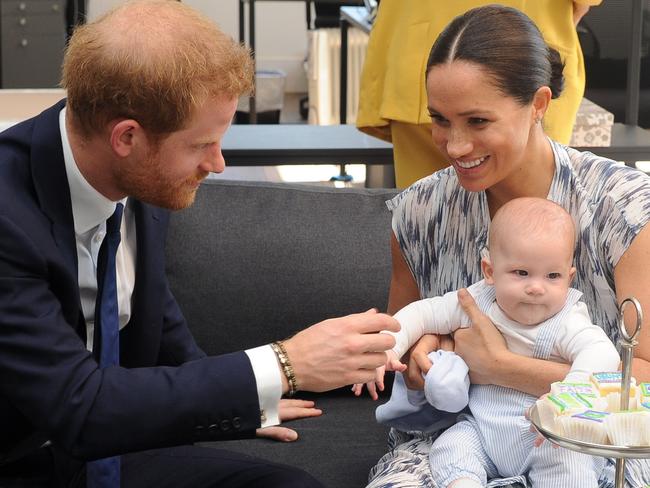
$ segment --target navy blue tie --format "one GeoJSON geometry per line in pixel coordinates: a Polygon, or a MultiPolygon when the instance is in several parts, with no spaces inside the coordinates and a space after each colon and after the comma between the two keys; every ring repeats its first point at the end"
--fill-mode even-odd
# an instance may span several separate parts
{"type": "MultiPolygon", "coordinates": [[[[119,321],[117,295],[117,285],[115,259],[117,249],[121,240],[120,230],[123,208],[122,204],[118,203],[112,216],[106,222],[106,235],[101,245],[98,257],[97,276],[98,287],[95,314],[95,320],[93,350],[101,368],[119,365],[119,321]]],[[[120,488],[120,456],[115,456],[87,463],[87,488],[120,488]]]]}

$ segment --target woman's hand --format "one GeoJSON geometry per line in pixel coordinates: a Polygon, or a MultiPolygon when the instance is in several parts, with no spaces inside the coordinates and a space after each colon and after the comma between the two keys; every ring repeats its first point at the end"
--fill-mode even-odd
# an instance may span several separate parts
{"type": "MultiPolygon", "coordinates": [[[[279,417],[281,422],[303,418],[320,416],[322,413],[321,409],[315,408],[315,402],[296,399],[281,399],[279,405],[279,417]]],[[[279,426],[273,426],[269,427],[257,429],[256,436],[262,438],[267,438],[284,442],[291,442],[297,440],[298,436],[297,432],[290,428],[279,426]]]]}
{"type": "Polygon", "coordinates": [[[441,336],[439,335],[428,334],[422,336],[418,342],[407,352],[403,359],[407,365],[407,369],[403,375],[407,388],[414,390],[424,390],[424,377],[432,366],[432,362],[428,359],[428,354],[433,351],[440,349],[450,351],[454,351],[454,340],[448,335],[441,336]]]}
{"type": "Polygon", "coordinates": [[[455,352],[463,358],[470,370],[470,379],[472,384],[499,384],[496,380],[496,374],[500,362],[509,352],[503,337],[488,317],[479,310],[474,300],[466,289],[459,289],[458,294],[459,302],[468,316],[472,324],[470,328],[459,329],[454,332],[455,352]]]}

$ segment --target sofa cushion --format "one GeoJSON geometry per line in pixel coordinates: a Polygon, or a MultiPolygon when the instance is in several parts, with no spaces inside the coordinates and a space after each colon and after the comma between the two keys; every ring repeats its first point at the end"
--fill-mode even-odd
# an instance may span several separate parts
{"type": "Polygon", "coordinates": [[[208,179],[201,185],[194,206],[172,215],[167,242],[167,269],[171,287],[200,346],[210,355],[251,347],[287,337],[307,326],[324,319],[362,311],[374,307],[385,311],[390,279],[390,213],[383,202],[395,194],[395,190],[362,189],[337,189],[329,187],[279,183],[239,182],[208,179]]]}

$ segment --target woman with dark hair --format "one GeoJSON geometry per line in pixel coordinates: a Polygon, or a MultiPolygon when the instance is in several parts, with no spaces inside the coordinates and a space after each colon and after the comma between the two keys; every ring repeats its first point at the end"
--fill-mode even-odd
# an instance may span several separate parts
{"type": "MultiPolygon", "coordinates": [[[[489,4],[495,0],[383,0],[379,6],[370,36],[362,73],[359,106],[356,122],[359,130],[393,143],[397,188],[404,188],[421,178],[447,166],[447,161],[430,140],[431,124],[425,109],[426,92],[423,82],[427,58],[431,45],[450,20],[471,8],[489,4]]],[[[581,19],[591,7],[599,5],[602,0],[501,0],[497,2],[521,10],[537,24],[547,42],[559,52],[565,65],[565,89],[562,97],[553,100],[543,120],[544,129],[552,139],[565,144],[570,140],[576,115],[585,89],[585,70],[583,56],[576,28],[581,19]]]]}
{"type": "MultiPolygon", "coordinates": [[[[565,208],[576,222],[575,264],[577,271],[573,286],[581,291],[594,321],[617,343],[617,302],[634,295],[645,310],[650,310],[650,204],[650,178],[643,173],[587,152],[579,152],[548,139],[540,123],[552,98],[560,95],[563,86],[562,65],[557,51],[548,47],[533,22],[516,9],[494,5],[473,9],[454,19],[435,41],[427,63],[426,80],[428,108],[432,121],[432,141],[451,166],[418,181],[387,204],[393,213],[393,269],[388,308],[391,314],[416,300],[467,287],[481,278],[480,257],[485,250],[491,218],[503,204],[517,197],[538,197],[550,199],[565,208]]],[[[570,366],[519,355],[507,349],[503,337],[465,292],[458,297],[472,321],[472,327],[454,333],[454,349],[469,366],[472,383],[515,389],[537,397],[549,391],[551,382],[562,380],[570,366]]],[[[392,429],[389,442],[391,449],[371,472],[371,487],[442,486],[453,480],[443,473],[461,473],[461,468],[451,470],[452,458],[427,460],[438,433],[405,433],[392,429]]],[[[426,354],[440,346],[437,336],[427,336],[412,350],[406,381],[412,387],[422,387],[422,374],[432,366],[426,354]]],[[[632,366],[637,381],[650,381],[650,323],[645,322],[632,366]]],[[[650,462],[628,461],[626,477],[633,487],[650,483],[650,462]]],[[[486,472],[498,477],[519,475],[522,482],[530,469],[526,455],[517,472],[486,472]]],[[[599,475],[599,485],[607,487],[614,470],[608,465],[599,475]]],[[[467,478],[484,483],[480,476],[467,473],[467,478]]],[[[547,480],[562,466],[549,469],[547,480]]],[[[512,448],[505,441],[501,449],[512,448]]]]}

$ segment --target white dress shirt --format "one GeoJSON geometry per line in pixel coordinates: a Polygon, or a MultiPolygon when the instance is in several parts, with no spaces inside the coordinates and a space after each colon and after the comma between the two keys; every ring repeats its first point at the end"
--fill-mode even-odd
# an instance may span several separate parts
{"type": "MultiPolygon", "coordinates": [[[[82,309],[86,321],[87,349],[92,352],[94,332],[94,319],[97,290],[97,260],[100,247],[106,232],[106,220],[113,214],[117,203],[109,200],[91,186],[81,173],[74,159],[65,126],[66,110],[64,106],[60,113],[59,122],[67,178],[70,190],[78,263],[78,277],[82,309]]],[[[121,201],[124,205],[124,212],[121,224],[121,240],[116,257],[117,292],[120,330],[128,323],[131,313],[131,303],[135,282],[135,266],[137,254],[135,218],[126,198],[121,201]]],[[[279,424],[278,405],[282,393],[281,372],[275,355],[270,346],[266,345],[245,351],[251,362],[256,381],[263,427],[279,424]]]]}

